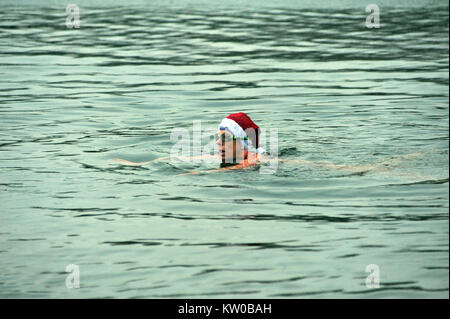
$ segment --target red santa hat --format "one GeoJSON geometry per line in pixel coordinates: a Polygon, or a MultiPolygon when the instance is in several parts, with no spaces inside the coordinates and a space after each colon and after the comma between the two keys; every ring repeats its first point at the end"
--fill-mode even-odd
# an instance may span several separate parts
{"type": "Polygon", "coordinates": [[[244,148],[252,152],[261,153],[265,152],[264,148],[259,147],[259,143],[261,130],[260,130],[259,126],[254,123],[247,114],[242,112],[231,114],[222,120],[219,126],[219,130],[223,130],[227,131],[239,139],[242,144],[244,148]]]}

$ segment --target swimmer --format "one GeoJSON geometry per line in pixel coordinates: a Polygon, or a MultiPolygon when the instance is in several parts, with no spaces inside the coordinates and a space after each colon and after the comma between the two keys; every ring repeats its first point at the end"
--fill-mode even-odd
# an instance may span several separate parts
{"type": "MultiPolygon", "coordinates": [[[[178,157],[179,160],[192,160],[196,159],[207,160],[215,159],[220,161],[220,167],[216,169],[207,170],[200,172],[195,171],[176,175],[195,175],[205,173],[217,172],[227,170],[238,170],[247,169],[264,162],[268,159],[263,156],[266,152],[263,148],[259,146],[261,130],[259,126],[255,124],[247,114],[242,112],[231,114],[222,120],[218,127],[218,132],[216,135],[216,142],[219,148],[219,155],[206,155],[186,157],[178,157]]],[[[277,158],[278,162],[312,166],[344,171],[354,174],[362,174],[371,171],[386,171],[397,164],[400,161],[416,157],[425,153],[421,152],[404,155],[397,158],[374,164],[358,165],[338,165],[327,162],[318,162],[296,159],[289,159],[277,158]]],[[[112,161],[125,165],[132,166],[142,166],[159,161],[166,161],[172,159],[169,157],[163,157],[151,161],[143,162],[133,162],[121,159],[112,159],[112,161]]]]}
{"type": "MultiPolygon", "coordinates": [[[[259,164],[260,155],[266,152],[263,148],[259,147],[261,130],[251,119],[247,114],[242,112],[231,114],[222,120],[218,127],[218,132],[216,136],[216,142],[219,148],[219,155],[211,155],[193,156],[188,158],[184,157],[177,157],[181,160],[191,160],[199,158],[203,160],[214,159],[220,159],[220,168],[201,172],[205,173],[215,172],[223,170],[232,170],[249,168],[259,164]]],[[[131,166],[141,166],[149,164],[153,162],[167,160],[171,157],[165,157],[145,162],[132,162],[121,159],[113,159],[112,161],[131,166]]],[[[178,175],[200,174],[200,172],[189,172],[191,173],[180,174],[178,175]]]]}

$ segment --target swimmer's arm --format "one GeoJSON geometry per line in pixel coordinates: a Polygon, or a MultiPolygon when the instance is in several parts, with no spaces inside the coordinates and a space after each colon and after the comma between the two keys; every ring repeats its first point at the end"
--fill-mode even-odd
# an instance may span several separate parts
{"type": "Polygon", "coordinates": [[[277,159],[281,162],[300,164],[305,164],[314,166],[318,167],[322,167],[331,169],[347,171],[356,173],[359,172],[364,172],[372,170],[385,170],[387,166],[388,168],[404,160],[411,159],[430,152],[429,150],[425,152],[420,152],[412,153],[404,155],[391,159],[378,163],[369,164],[361,165],[338,165],[328,162],[316,162],[304,160],[292,159],[277,159]]]}
{"type": "MultiPolygon", "coordinates": [[[[122,164],[122,165],[133,166],[143,166],[148,164],[151,163],[159,161],[166,161],[171,159],[171,157],[161,157],[163,158],[158,158],[150,161],[142,162],[134,162],[118,158],[112,159],[110,161],[122,164]]],[[[190,161],[198,159],[204,159],[202,160],[215,158],[218,156],[216,155],[211,155],[207,154],[209,155],[192,156],[188,157],[186,156],[182,156],[176,157],[177,160],[182,161],[190,161]]]]}
{"type": "Polygon", "coordinates": [[[143,162],[134,162],[118,158],[112,159],[110,161],[118,163],[125,165],[132,166],[143,166],[153,162],[165,160],[170,159],[170,157],[163,157],[165,158],[160,158],[149,161],[143,162]]]}
{"type": "Polygon", "coordinates": [[[374,167],[378,165],[339,165],[328,162],[316,162],[304,160],[292,159],[279,159],[280,162],[299,164],[306,165],[310,165],[316,167],[321,167],[330,169],[347,171],[352,172],[362,172],[367,171],[373,169],[374,167]]]}
{"type": "Polygon", "coordinates": [[[223,170],[221,169],[211,169],[213,170],[201,171],[203,172],[195,171],[194,171],[186,173],[178,174],[174,176],[192,175],[196,175],[208,173],[217,172],[223,170]]]}
{"type": "Polygon", "coordinates": [[[194,171],[186,173],[178,174],[175,176],[189,175],[193,175],[206,174],[216,172],[221,172],[227,170],[233,170],[246,169],[251,167],[256,164],[238,164],[233,166],[220,168],[203,171],[194,171]]]}

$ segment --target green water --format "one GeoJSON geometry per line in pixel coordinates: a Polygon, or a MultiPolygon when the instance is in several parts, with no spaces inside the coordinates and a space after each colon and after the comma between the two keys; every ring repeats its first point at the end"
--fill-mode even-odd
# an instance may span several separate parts
{"type": "Polygon", "coordinates": [[[367,29],[365,5],[357,1],[329,2],[209,2],[79,1],[81,28],[66,28],[66,2],[5,1],[0,4],[0,215],[0,298],[448,298],[449,266],[448,176],[448,95],[448,1],[415,2],[379,1],[381,28],[367,29]],[[175,176],[188,171],[212,169],[215,164],[158,162],[139,168],[110,162],[114,157],[140,162],[170,155],[172,128],[192,129],[194,120],[201,120],[202,127],[214,129],[230,113],[246,111],[260,127],[278,129],[278,157],[341,165],[374,165],[387,161],[391,164],[358,173],[281,161],[275,174],[260,174],[259,169],[197,175],[175,176]],[[77,264],[80,270],[80,289],[66,288],[66,265],[77,264]],[[377,264],[380,272],[380,288],[366,287],[366,265],[377,264]]]}

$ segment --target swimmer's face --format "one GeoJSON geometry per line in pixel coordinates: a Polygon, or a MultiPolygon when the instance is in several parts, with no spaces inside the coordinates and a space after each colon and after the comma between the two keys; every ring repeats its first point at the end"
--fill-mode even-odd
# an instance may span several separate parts
{"type": "Polygon", "coordinates": [[[219,137],[216,141],[219,147],[219,154],[221,157],[223,163],[230,163],[241,162],[245,157],[245,152],[243,147],[240,141],[233,139],[233,135],[226,131],[219,131],[219,137]]]}

